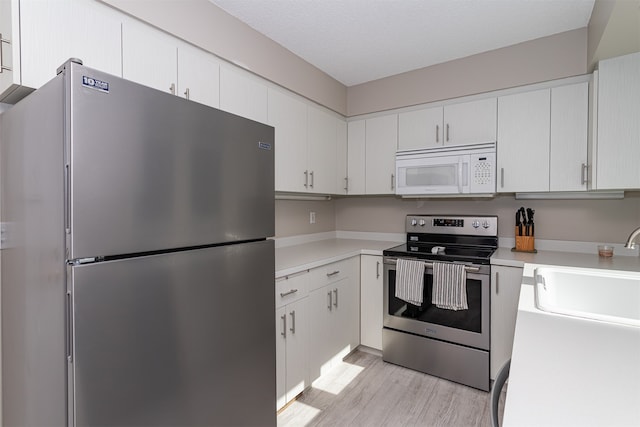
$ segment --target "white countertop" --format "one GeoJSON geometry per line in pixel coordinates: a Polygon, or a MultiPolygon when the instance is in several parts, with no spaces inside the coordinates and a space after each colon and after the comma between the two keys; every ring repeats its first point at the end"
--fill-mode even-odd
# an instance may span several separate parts
{"type": "MultiPolygon", "coordinates": [[[[508,426],[636,426],[640,425],[640,328],[560,315],[538,310],[534,302],[533,271],[535,265],[526,264],[519,302],[503,425],[508,426]]],[[[539,254],[538,261],[551,256],[554,264],[592,266],[599,268],[597,256],[592,260],[571,254],[558,259],[549,254],[539,254]]],[[[618,261],[614,256],[613,265],[631,268],[636,264],[621,257],[618,261]]]]}
{"type": "Polygon", "coordinates": [[[516,267],[522,267],[526,264],[556,265],[589,268],[607,269],[629,271],[640,271],[640,257],[636,256],[631,256],[615,255],[610,258],[604,258],[600,257],[596,254],[541,250],[534,254],[532,253],[513,252],[508,248],[500,247],[491,258],[491,264],[516,267]]]}
{"type": "Polygon", "coordinates": [[[333,238],[316,241],[278,248],[275,251],[275,262],[276,278],[284,276],[308,269],[318,267],[329,263],[364,254],[373,255],[382,255],[383,250],[403,243],[404,242],[397,242],[354,239],[333,238]]]}

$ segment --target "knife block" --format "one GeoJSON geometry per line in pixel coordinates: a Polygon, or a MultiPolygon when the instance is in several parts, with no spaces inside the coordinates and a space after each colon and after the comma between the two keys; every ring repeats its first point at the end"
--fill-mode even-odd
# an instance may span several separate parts
{"type": "Polygon", "coordinates": [[[535,236],[518,236],[518,227],[515,227],[515,248],[511,249],[514,251],[536,253],[535,244],[535,236]]]}

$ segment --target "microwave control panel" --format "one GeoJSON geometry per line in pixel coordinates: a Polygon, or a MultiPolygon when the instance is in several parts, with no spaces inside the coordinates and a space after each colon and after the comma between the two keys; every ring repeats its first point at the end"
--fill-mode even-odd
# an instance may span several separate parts
{"type": "Polygon", "coordinates": [[[495,178],[496,172],[496,156],[494,151],[490,153],[486,153],[472,154],[470,157],[470,193],[494,193],[496,190],[496,182],[495,178]]]}

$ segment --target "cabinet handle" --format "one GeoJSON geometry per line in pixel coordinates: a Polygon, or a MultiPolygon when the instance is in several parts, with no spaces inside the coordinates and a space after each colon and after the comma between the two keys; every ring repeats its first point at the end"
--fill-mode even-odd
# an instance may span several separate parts
{"type": "Polygon", "coordinates": [[[6,70],[7,71],[12,71],[12,68],[4,65],[3,60],[3,54],[2,43],[7,43],[5,44],[11,45],[11,41],[8,39],[3,38],[1,32],[0,34],[0,73],[1,73],[6,70]]]}
{"type": "Polygon", "coordinates": [[[311,179],[310,182],[311,180],[310,184],[310,188],[313,188],[314,186],[314,171],[311,171],[309,174],[311,179]]]}
{"type": "Polygon", "coordinates": [[[330,291],[326,294],[328,294],[328,304],[327,308],[329,309],[330,312],[332,309],[332,291],[330,291]]]}
{"type": "Polygon", "coordinates": [[[376,263],[376,278],[377,280],[380,276],[379,269],[380,263],[378,260],[376,263]]]}
{"type": "Polygon", "coordinates": [[[290,329],[291,333],[294,334],[295,334],[295,311],[296,310],[290,312],[290,313],[292,325],[290,329]]]}
{"type": "Polygon", "coordinates": [[[280,293],[281,298],[297,292],[299,290],[297,289],[292,289],[286,292],[282,293],[280,293]]]}
{"type": "Polygon", "coordinates": [[[584,185],[588,183],[588,165],[584,163],[582,163],[581,168],[581,184],[584,185]]]}
{"type": "Polygon", "coordinates": [[[175,83],[171,83],[170,87],[169,89],[171,94],[174,95],[175,95],[176,87],[175,88],[175,83]]]}
{"type": "Polygon", "coordinates": [[[281,333],[281,334],[285,339],[286,337],[286,315],[281,316],[281,318],[283,321],[283,329],[281,333]]]}
{"type": "Polygon", "coordinates": [[[336,287],[333,291],[333,292],[335,296],[334,301],[334,305],[337,309],[338,305],[338,290],[336,287]]]}
{"type": "Polygon", "coordinates": [[[501,168],[501,188],[504,188],[504,168],[501,168]]]}
{"type": "Polygon", "coordinates": [[[436,125],[436,143],[439,143],[439,125],[436,125]]]}
{"type": "Polygon", "coordinates": [[[330,273],[325,274],[328,276],[326,277],[331,277],[335,275],[341,273],[339,272],[341,271],[337,270],[330,273]]]}
{"type": "Polygon", "coordinates": [[[189,88],[187,88],[184,93],[186,99],[189,100],[190,98],[190,92],[189,88]]]}
{"type": "Polygon", "coordinates": [[[309,178],[308,174],[308,170],[305,170],[304,173],[305,177],[305,181],[304,186],[306,188],[308,188],[308,182],[309,178]]]}
{"type": "Polygon", "coordinates": [[[449,142],[449,124],[446,124],[446,142],[449,142]]]}
{"type": "Polygon", "coordinates": [[[344,188],[345,192],[348,192],[348,177],[345,177],[345,186],[344,188]]]}
{"type": "Polygon", "coordinates": [[[497,271],[495,274],[496,291],[496,295],[499,294],[499,274],[497,271]]]}
{"type": "Polygon", "coordinates": [[[391,190],[394,190],[395,186],[395,175],[393,174],[391,174],[391,190]]]}

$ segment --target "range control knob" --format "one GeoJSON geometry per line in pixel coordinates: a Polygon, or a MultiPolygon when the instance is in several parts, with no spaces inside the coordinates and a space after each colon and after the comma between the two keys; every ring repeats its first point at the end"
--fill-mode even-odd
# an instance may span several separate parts
{"type": "Polygon", "coordinates": [[[485,220],[484,222],[483,220],[482,227],[485,229],[489,228],[490,226],[489,222],[485,220]]]}
{"type": "Polygon", "coordinates": [[[417,220],[416,219],[412,219],[411,221],[411,225],[414,226],[418,225],[417,224],[417,220]]]}
{"type": "Polygon", "coordinates": [[[424,219],[422,219],[419,221],[419,225],[423,227],[423,225],[424,227],[426,223],[424,219]]]}
{"type": "Polygon", "coordinates": [[[472,225],[472,227],[477,229],[478,227],[479,229],[480,223],[478,220],[474,220],[471,225],[472,225]]]}

